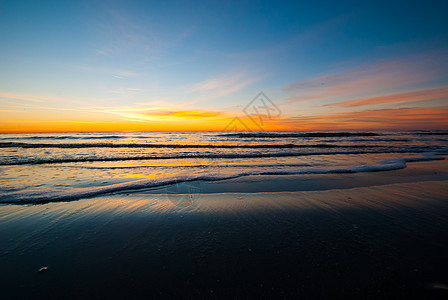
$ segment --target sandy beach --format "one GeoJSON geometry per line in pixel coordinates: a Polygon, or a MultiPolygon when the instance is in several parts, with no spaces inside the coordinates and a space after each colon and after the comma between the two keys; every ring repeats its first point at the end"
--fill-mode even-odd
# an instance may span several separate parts
{"type": "Polygon", "coordinates": [[[249,176],[231,180],[199,183],[193,194],[167,194],[165,189],[121,193],[76,201],[29,205],[0,205],[0,264],[3,270],[0,276],[0,299],[28,298],[123,298],[132,294],[132,298],[291,298],[319,299],[338,298],[368,299],[413,297],[438,299],[448,296],[448,174],[447,161],[410,163],[406,169],[385,172],[280,176],[249,176]]]}

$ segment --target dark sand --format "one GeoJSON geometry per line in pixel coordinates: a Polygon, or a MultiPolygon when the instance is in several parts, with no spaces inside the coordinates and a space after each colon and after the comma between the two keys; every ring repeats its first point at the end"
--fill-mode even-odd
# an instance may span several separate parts
{"type": "Polygon", "coordinates": [[[201,183],[199,193],[194,191],[192,195],[165,195],[163,189],[134,193],[125,193],[70,202],[35,205],[0,205],[0,299],[19,298],[287,298],[323,299],[336,298],[368,299],[448,298],[448,162],[411,163],[405,170],[372,173],[284,176],[255,176],[211,183],[201,183]]]}

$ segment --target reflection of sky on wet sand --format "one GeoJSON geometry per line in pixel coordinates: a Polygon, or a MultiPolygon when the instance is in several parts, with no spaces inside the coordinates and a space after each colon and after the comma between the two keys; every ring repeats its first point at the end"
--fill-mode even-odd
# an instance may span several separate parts
{"type": "MultiPolygon", "coordinates": [[[[445,198],[448,193],[447,181],[433,182],[407,183],[338,190],[263,193],[217,193],[201,194],[193,199],[190,205],[179,205],[164,193],[164,189],[160,189],[160,194],[149,193],[121,194],[69,202],[62,202],[37,205],[0,205],[0,217],[2,226],[9,223],[20,222],[21,220],[41,222],[57,223],[59,219],[63,219],[67,222],[74,222],[87,218],[102,218],[111,219],[128,215],[137,216],[148,216],[156,214],[174,214],[178,215],[189,214],[241,214],[260,211],[308,211],[321,210],[336,214],[338,210],[351,209],[367,209],[382,210],[397,209],[408,206],[428,206],[434,201],[440,201],[445,198]],[[430,186],[431,194],[427,193],[430,186]]],[[[178,198],[184,194],[176,194],[178,198]]]]}
{"type": "MultiPolygon", "coordinates": [[[[125,193],[76,201],[31,205],[0,205],[0,258],[7,271],[6,281],[14,288],[24,284],[34,287],[36,280],[56,286],[63,283],[70,288],[77,289],[80,282],[86,286],[85,290],[92,287],[84,281],[92,282],[96,285],[104,278],[105,286],[116,285],[134,288],[134,282],[128,278],[144,277],[145,281],[158,287],[166,283],[170,289],[177,275],[189,283],[193,274],[205,266],[211,268],[193,278],[195,282],[203,282],[207,278],[230,272],[242,264],[249,272],[242,278],[251,278],[258,273],[257,265],[261,265],[260,270],[275,270],[278,261],[291,267],[291,271],[303,273],[303,261],[313,277],[330,272],[332,281],[341,268],[329,268],[329,263],[342,263],[350,273],[362,262],[363,273],[367,262],[382,270],[392,264],[393,270],[387,279],[397,277],[395,270],[400,270],[401,262],[409,262],[400,255],[410,247],[416,249],[425,241],[419,265],[406,268],[402,274],[417,267],[421,269],[428,265],[425,256],[442,243],[447,222],[446,197],[448,186],[446,180],[437,182],[406,183],[358,188],[315,191],[265,193],[203,193],[190,206],[184,207],[175,204],[163,194],[137,193],[125,193]],[[50,270],[44,275],[37,273],[43,266],[50,270]],[[146,280],[148,271],[154,276],[152,280],[146,280]],[[378,265],[378,256],[385,255],[378,265]]],[[[285,273],[282,268],[274,277],[285,273]]],[[[441,251],[435,259],[443,258],[441,251]]],[[[211,282],[216,282],[216,278],[212,277],[211,282]]],[[[292,285],[298,281],[294,277],[292,285]]]]}

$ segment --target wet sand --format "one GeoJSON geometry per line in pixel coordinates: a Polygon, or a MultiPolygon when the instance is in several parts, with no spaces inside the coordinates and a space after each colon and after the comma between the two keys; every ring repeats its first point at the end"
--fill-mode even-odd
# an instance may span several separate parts
{"type": "Polygon", "coordinates": [[[411,163],[405,170],[370,173],[284,176],[256,176],[196,185],[189,195],[168,193],[163,189],[132,193],[124,193],[76,201],[35,205],[0,205],[0,298],[244,298],[297,298],[314,299],[343,298],[362,299],[395,298],[443,298],[448,296],[448,161],[411,163]]]}

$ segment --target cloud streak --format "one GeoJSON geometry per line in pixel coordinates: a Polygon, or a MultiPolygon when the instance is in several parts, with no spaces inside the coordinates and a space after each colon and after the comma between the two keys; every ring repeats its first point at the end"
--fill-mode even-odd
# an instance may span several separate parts
{"type": "Polygon", "coordinates": [[[250,85],[255,83],[264,78],[265,77],[259,76],[250,76],[240,72],[241,73],[236,73],[213,78],[202,81],[193,85],[187,92],[200,95],[193,97],[193,100],[187,101],[181,104],[185,106],[213,100],[235,93],[241,90],[250,85]]]}
{"type": "Polygon", "coordinates": [[[107,113],[116,115],[124,119],[131,121],[136,121],[140,122],[145,121],[175,121],[191,119],[208,119],[219,118],[223,116],[221,112],[202,110],[170,110],[162,108],[147,109],[129,108],[113,108],[111,109],[100,110],[99,112],[107,113]]]}
{"type": "Polygon", "coordinates": [[[432,89],[426,89],[388,95],[359,99],[336,103],[327,104],[326,106],[355,106],[370,105],[392,103],[414,102],[418,101],[439,100],[448,99],[448,88],[434,88],[432,89]]]}
{"type": "Polygon", "coordinates": [[[369,110],[350,112],[345,112],[329,114],[325,114],[314,116],[302,116],[289,118],[282,121],[285,126],[289,125],[290,130],[317,130],[362,129],[406,130],[415,129],[448,129],[448,107],[421,108],[414,107],[410,108],[384,109],[369,110]]]}
{"type": "MultiPolygon", "coordinates": [[[[332,102],[347,102],[351,100],[362,99],[366,98],[366,103],[370,101],[379,94],[394,94],[403,96],[407,93],[411,94],[417,92],[409,89],[415,89],[415,85],[428,85],[434,80],[438,79],[446,70],[434,60],[413,61],[411,58],[406,60],[386,61],[380,62],[351,71],[319,76],[295,82],[282,89],[288,94],[288,102],[292,103],[306,101],[332,102]]],[[[376,99],[385,103],[391,100],[384,99],[376,99]]],[[[417,97],[416,93],[413,97],[417,97]]]]}
{"type": "Polygon", "coordinates": [[[17,93],[6,92],[0,91],[0,99],[6,99],[22,101],[29,102],[28,105],[36,103],[40,104],[47,103],[65,103],[80,104],[81,102],[82,101],[77,101],[69,98],[52,96],[46,95],[33,95],[29,94],[17,93]]]}
{"type": "Polygon", "coordinates": [[[448,99],[448,88],[444,87],[440,88],[436,88],[417,90],[412,91],[403,93],[399,93],[375,97],[365,98],[359,99],[336,103],[328,104],[325,106],[339,106],[344,107],[351,106],[349,107],[356,106],[371,105],[391,103],[396,103],[411,102],[422,101],[448,99]]]}

